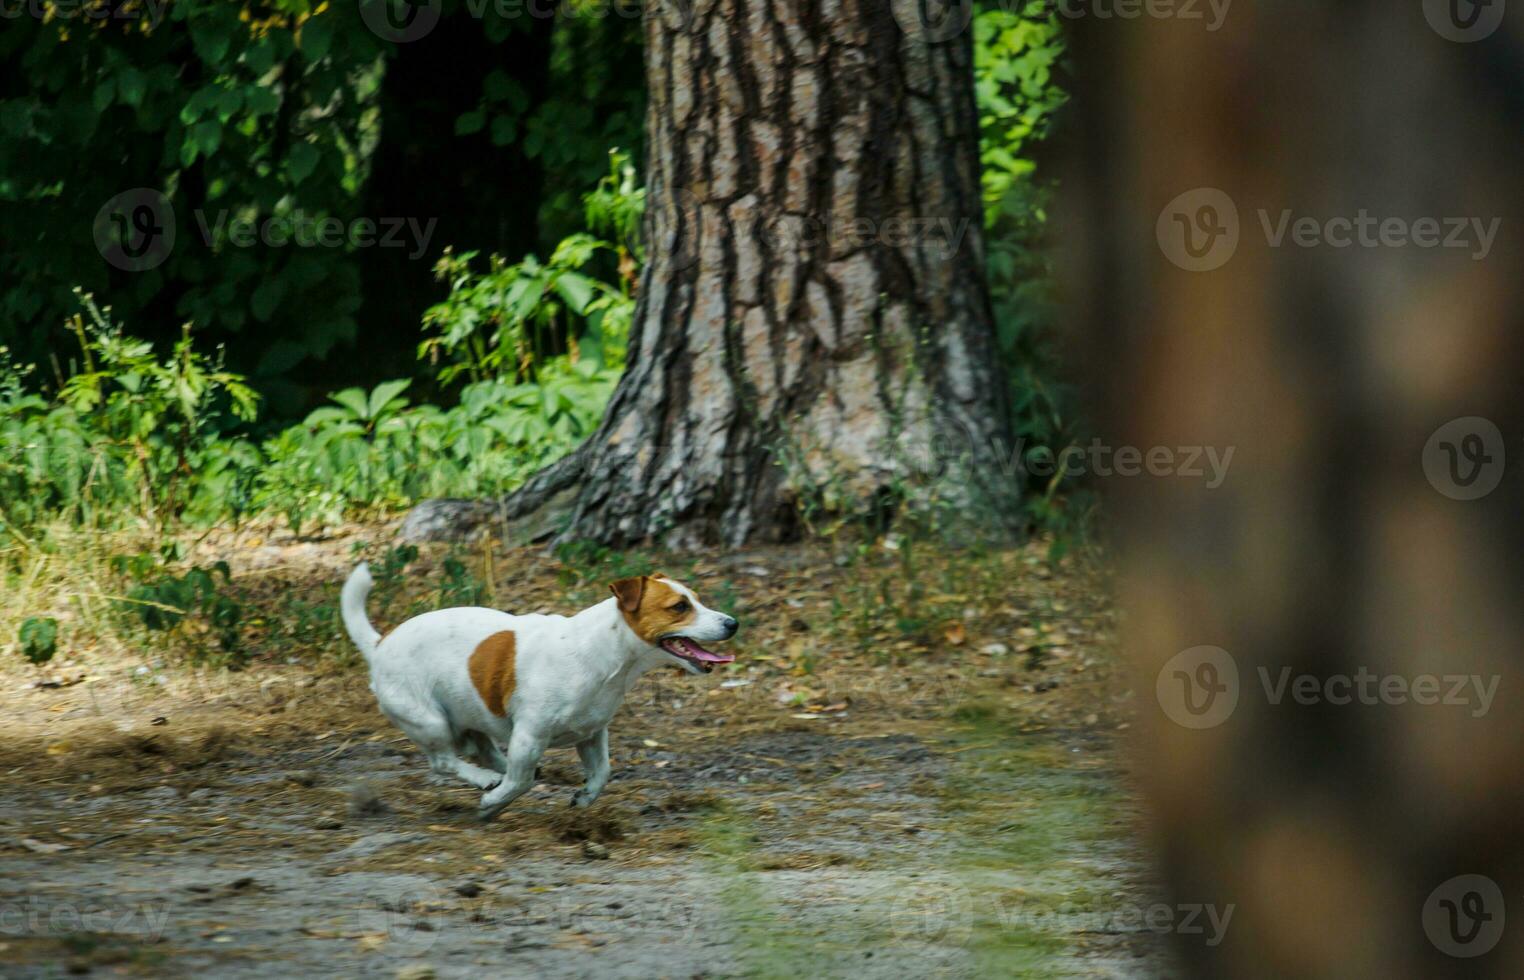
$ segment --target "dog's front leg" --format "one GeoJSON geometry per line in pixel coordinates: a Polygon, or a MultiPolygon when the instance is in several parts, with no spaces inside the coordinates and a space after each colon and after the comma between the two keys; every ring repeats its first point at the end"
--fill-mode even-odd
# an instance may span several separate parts
{"type": "Polygon", "coordinates": [[[548,744],[548,738],[544,737],[529,724],[516,722],[506,750],[506,770],[500,783],[481,797],[478,816],[484,821],[491,820],[533,784],[536,765],[548,744]]]}
{"type": "Polygon", "coordinates": [[[572,806],[583,807],[590,806],[599,796],[610,775],[610,767],[608,749],[608,732],[606,726],[592,737],[577,744],[577,749],[584,771],[586,781],[584,787],[575,793],[572,799],[572,806]]]}

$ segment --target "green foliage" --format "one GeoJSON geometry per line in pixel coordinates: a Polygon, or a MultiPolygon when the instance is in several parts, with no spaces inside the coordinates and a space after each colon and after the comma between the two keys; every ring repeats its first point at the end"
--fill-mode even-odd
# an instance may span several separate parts
{"type": "Polygon", "coordinates": [[[257,397],[240,376],[222,369],[220,355],[214,359],[195,351],[188,325],[168,358],[158,359],[149,344],[126,335],[86,293],[78,297],[84,311],[69,321],[81,347],[81,368],[63,381],[52,401],[26,389],[25,380],[34,370],[0,357],[0,494],[7,501],[10,520],[26,523],[53,512],[90,524],[125,508],[166,529],[188,513],[204,517],[234,512],[247,501],[247,466],[258,456],[251,443],[222,439],[221,420],[248,421],[256,417],[257,397]]]}
{"type": "MultiPolygon", "coordinates": [[[[172,3],[40,5],[34,15],[8,16],[0,36],[0,227],[7,245],[8,273],[0,288],[0,338],[26,359],[43,360],[54,325],[72,309],[72,286],[111,296],[123,316],[158,341],[181,320],[195,321],[200,335],[229,345],[233,365],[265,391],[290,390],[293,372],[306,360],[328,358],[354,339],[361,298],[361,260],[352,241],[336,248],[244,248],[227,241],[230,222],[367,218],[372,168],[382,150],[409,145],[407,128],[380,126],[385,98],[423,115],[451,107],[437,92],[385,90],[388,72],[407,46],[383,41],[354,5],[274,0],[252,6],[220,0],[176,0],[172,3]],[[172,206],[176,244],[160,267],[123,275],[102,260],[93,234],[99,208],[134,187],[159,191],[172,206]]],[[[513,146],[544,178],[542,240],[554,242],[580,223],[581,191],[599,177],[608,145],[638,145],[644,107],[639,18],[612,16],[597,4],[574,4],[535,42],[550,45],[548,73],[531,93],[517,74],[536,79],[538,58],[506,60],[543,19],[500,15],[465,0],[443,0],[441,17],[487,36],[471,58],[492,60],[493,46],[501,47],[503,67],[480,66],[480,100],[456,119],[456,143],[430,142],[429,171],[446,174],[453,155],[488,138],[496,147],[513,146]]]]}
{"type": "Polygon", "coordinates": [[[584,340],[600,346],[609,363],[620,366],[635,301],[626,292],[582,273],[601,250],[612,250],[612,246],[582,233],[562,241],[545,264],[532,255],[512,265],[493,255],[486,273],[476,274],[470,266],[478,253],[442,257],[437,272],[452,285],[448,299],[425,313],[424,329],[436,331],[419,346],[419,356],[434,362],[449,359],[438,375],[446,384],[464,375],[474,381],[497,377],[536,379],[538,351],[547,350],[552,339],[563,334],[575,337],[575,327],[582,324],[584,340]]]}
{"type": "Polygon", "coordinates": [[[463,561],[454,553],[445,557],[442,563],[443,578],[439,588],[438,608],[483,605],[487,599],[487,588],[485,583],[474,575],[463,561]]]}
{"type": "Polygon", "coordinates": [[[585,232],[574,233],[558,243],[545,263],[532,254],[513,264],[496,255],[490,256],[485,273],[472,269],[478,253],[444,254],[435,273],[451,287],[447,299],[428,310],[424,317],[425,338],[418,348],[419,358],[440,366],[438,380],[447,384],[464,376],[477,383],[490,377],[540,382],[541,362],[562,337],[569,344],[572,364],[580,365],[581,354],[589,354],[605,368],[622,368],[635,303],[632,292],[641,255],[638,234],[645,198],[627,154],[615,149],[609,153],[609,171],[583,200],[589,229],[612,236],[610,242],[585,232]],[[594,274],[600,262],[616,271],[617,283],[605,282],[594,274]]]}
{"type": "Polygon", "coordinates": [[[231,584],[231,572],[226,562],[220,561],[205,567],[193,566],[178,576],[147,555],[119,556],[113,560],[114,570],[136,583],[119,603],[123,610],[137,617],[143,626],[152,631],[184,634],[192,623],[196,634],[207,633],[216,637],[221,653],[216,655],[203,654],[197,659],[214,659],[226,666],[239,666],[243,661],[240,638],[243,607],[223,590],[231,584]]]}
{"type": "Polygon", "coordinates": [[[70,306],[68,290],[74,283],[111,294],[135,322],[146,309],[196,323],[208,335],[226,339],[259,327],[270,350],[291,346],[316,354],[353,335],[360,280],[345,251],[333,249],[239,249],[199,241],[203,223],[216,226],[219,213],[267,217],[299,211],[315,218],[349,214],[359,185],[360,149],[386,46],[356,17],[302,0],[272,0],[257,8],[208,0],[186,0],[170,4],[130,5],[115,16],[11,17],[0,37],[0,62],[7,63],[0,109],[0,197],[8,239],[43,247],[13,249],[6,285],[0,288],[0,321],[18,329],[23,349],[45,350],[47,331],[70,306]],[[174,207],[178,243],[162,266],[122,282],[97,252],[92,230],[96,211],[115,195],[134,186],[160,190],[174,207]]]}
{"type": "Polygon", "coordinates": [[[466,386],[458,406],[445,410],[432,405],[408,406],[405,399],[387,395],[402,382],[386,382],[368,395],[354,388],[330,397],[338,404],[316,410],[302,423],[285,430],[265,443],[266,466],[260,477],[256,503],[282,515],[296,531],[316,520],[333,523],[357,508],[397,509],[429,496],[480,497],[512,490],[540,468],[572,449],[595,428],[618,376],[584,361],[570,366],[562,358],[543,369],[539,384],[510,384],[495,379],[466,386]]]}
{"type": "MultiPolygon", "coordinates": [[[[982,190],[985,207],[987,271],[1001,355],[1008,375],[1017,453],[1040,446],[1058,455],[1067,446],[1083,441],[1084,423],[1077,417],[1075,392],[1064,382],[1052,338],[1055,315],[1054,276],[1046,235],[1050,187],[1039,175],[1031,152],[1049,133],[1054,116],[1068,98],[1056,77],[1066,48],[1058,18],[1048,4],[1033,1],[1014,11],[998,7],[979,11],[974,21],[976,93],[981,125],[982,190]]],[[[1027,516],[1033,526],[1054,532],[1058,557],[1070,542],[1088,539],[1094,510],[1093,494],[1061,473],[1048,480],[1032,478],[1024,488],[1027,516]]]]}
{"type": "Polygon", "coordinates": [[[996,227],[1003,218],[1025,219],[1033,215],[1030,203],[1012,192],[1034,178],[1036,165],[1029,157],[1031,146],[1047,136],[1053,116],[1068,98],[1053,76],[1065,51],[1059,23],[1048,4],[1034,0],[1021,13],[999,8],[980,11],[974,21],[976,93],[981,129],[982,192],[986,207],[986,227],[996,227]]]}
{"type": "Polygon", "coordinates": [[[40,665],[51,660],[56,653],[58,634],[58,621],[50,617],[31,617],[24,620],[20,626],[18,638],[20,651],[31,664],[40,665]]]}
{"type": "Polygon", "coordinates": [[[101,528],[139,522],[166,532],[182,522],[203,525],[253,514],[278,514],[297,532],[368,510],[401,508],[428,496],[492,496],[512,489],[591,435],[618,380],[631,316],[641,194],[626,156],[611,153],[608,174],[586,201],[588,218],[617,236],[612,243],[581,232],[564,240],[544,265],[531,256],[512,266],[493,256],[488,273],[473,274],[470,254],[440,263],[452,292],[429,313],[421,356],[445,360],[441,381],[469,378],[453,407],[410,403],[408,378],[338,391],[303,420],[257,443],[251,432],[260,404],[246,379],[196,349],[188,325],[167,357],[156,356],[151,343],[129,335],[84,293],[70,325],[82,348],[79,360],[48,396],[31,365],[19,365],[0,347],[0,524],[28,527],[53,517],[101,528]],[[616,273],[617,286],[593,276],[600,266],[616,273]],[[562,338],[570,349],[554,351],[562,338]]]}

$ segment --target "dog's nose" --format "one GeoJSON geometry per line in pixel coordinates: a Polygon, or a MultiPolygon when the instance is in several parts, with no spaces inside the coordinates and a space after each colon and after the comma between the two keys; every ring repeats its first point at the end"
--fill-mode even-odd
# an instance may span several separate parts
{"type": "Polygon", "coordinates": [[[733,617],[726,616],[723,621],[725,627],[727,631],[727,638],[734,636],[738,628],[738,621],[733,617]]]}

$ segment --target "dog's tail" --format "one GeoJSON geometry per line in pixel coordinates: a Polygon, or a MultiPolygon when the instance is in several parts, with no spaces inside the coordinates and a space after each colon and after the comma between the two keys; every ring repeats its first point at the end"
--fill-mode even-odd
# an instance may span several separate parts
{"type": "Polygon", "coordinates": [[[341,614],[346,629],[351,639],[368,661],[380,639],[380,635],[370,623],[365,610],[365,604],[373,582],[367,563],[362,562],[353,571],[344,585],[341,594],[341,614]]]}

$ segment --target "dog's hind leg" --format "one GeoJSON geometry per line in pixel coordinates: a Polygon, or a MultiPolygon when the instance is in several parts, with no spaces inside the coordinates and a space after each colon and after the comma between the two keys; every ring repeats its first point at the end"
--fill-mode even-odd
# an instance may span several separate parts
{"type": "Polygon", "coordinates": [[[489,789],[497,785],[501,778],[500,774],[464,760],[457,754],[455,734],[447,719],[440,715],[419,710],[404,715],[387,712],[397,725],[426,755],[434,772],[458,777],[479,789],[489,789]]]}
{"type": "Polygon", "coordinates": [[[461,748],[470,750],[461,753],[475,759],[473,760],[498,773],[506,772],[507,759],[490,737],[480,732],[472,730],[463,733],[460,743],[461,748]]]}

